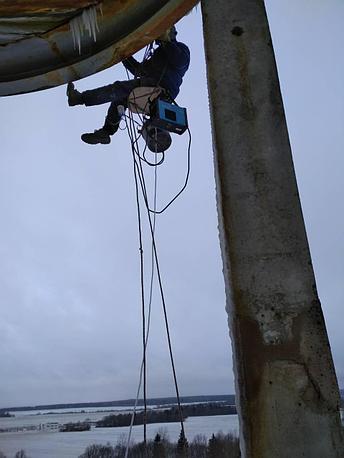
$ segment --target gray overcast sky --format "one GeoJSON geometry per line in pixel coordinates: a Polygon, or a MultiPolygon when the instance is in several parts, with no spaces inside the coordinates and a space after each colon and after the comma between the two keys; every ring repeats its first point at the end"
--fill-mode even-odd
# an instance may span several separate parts
{"type": "MultiPolygon", "coordinates": [[[[141,329],[138,242],[131,155],[126,132],[119,132],[110,146],[90,147],[79,140],[80,134],[101,126],[107,107],[67,107],[64,86],[49,91],[1,99],[0,210],[1,214],[0,265],[1,314],[0,327],[0,406],[120,399],[135,396],[141,353],[141,329]]],[[[342,212],[343,186],[343,64],[342,57],[344,6],[342,0],[294,0],[287,2],[268,0],[267,6],[279,70],[300,193],[318,285],[340,383],[344,386],[344,366],[342,322],[343,284],[343,250],[344,218],[342,212]]],[[[157,235],[181,392],[185,395],[233,392],[233,376],[218,239],[213,170],[200,10],[180,21],[179,38],[190,45],[193,62],[178,102],[188,107],[193,138],[192,171],[188,189],[167,213],[158,218],[157,235]]],[[[152,334],[149,349],[149,396],[174,395],[160,305],[156,294],[153,306],[152,334]]],[[[176,141],[158,172],[160,205],[171,196],[184,180],[187,137],[176,141]]],[[[77,83],[82,90],[126,77],[119,65],[77,83]]]]}

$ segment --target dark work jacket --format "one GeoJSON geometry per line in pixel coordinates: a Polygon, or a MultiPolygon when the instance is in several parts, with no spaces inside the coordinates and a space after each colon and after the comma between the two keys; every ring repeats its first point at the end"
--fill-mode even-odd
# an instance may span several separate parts
{"type": "Polygon", "coordinates": [[[185,74],[189,67],[190,61],[190,52],[188,47],[183,43],[174,40],[174,41],[161,43],[154,51],[151,57],[142,63],[139,63],[135,58],[131,57],[123,61],[124,66],[136,77],[150,77],[154,79],[158,85],[168,90],[172,98],[175,99],[178,94],[185,74]]]}

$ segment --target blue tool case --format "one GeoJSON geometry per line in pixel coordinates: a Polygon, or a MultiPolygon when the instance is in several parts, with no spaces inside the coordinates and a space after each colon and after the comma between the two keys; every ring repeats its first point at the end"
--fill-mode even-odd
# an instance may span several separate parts
{"type": "Polygon", "coordinates": [[[154,103],[151,110],[151,114],[150,125],[167,131],[181,135],[188,129],[187,113],[186,109],[170,103],[166,101],[161,99],[157,99],[154,103]]]}

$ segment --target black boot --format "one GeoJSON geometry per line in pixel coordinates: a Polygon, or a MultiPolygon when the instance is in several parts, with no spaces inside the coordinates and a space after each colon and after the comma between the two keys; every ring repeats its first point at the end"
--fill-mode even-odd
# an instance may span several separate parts
{"type": "Polygon", "coordinates": [[[68,99],[68,105],[71,106],[80,105],[84,104],[83,98],[81,93],[76,89],[75,88],[73,83],[68,83],[67,88],[67,92],[66,92],[68,99]]]}
{"type": "Polygon", "coordinates": [[[82,135],[81,136],[82,141],[86,142],[85,143],[94,145],[97,144],[108,144],[111,142],[111,138],[109,132],[103,128],[96,130],[92,133],[86,133],[82,135]]]}

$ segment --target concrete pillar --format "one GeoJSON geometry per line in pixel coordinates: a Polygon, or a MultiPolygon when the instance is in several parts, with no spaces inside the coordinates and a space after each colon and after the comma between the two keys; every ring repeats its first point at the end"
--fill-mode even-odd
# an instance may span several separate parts
{"type": "Polygon", "coordinates": [[[241,431],[241,449],[244,458],[336,458],[344,456],[342,430],[339,413],[339,392],[321,307],[317,294],[298,193],[271,39],[263,0],[202,0],[202,7],[215,162],[218,213],[222,254],[227,295],[227,305],[232,342],[238,406],[241,431]]]}

